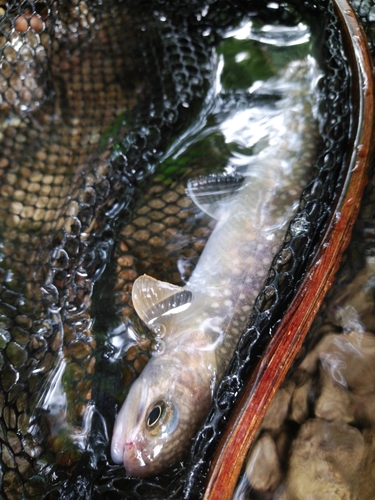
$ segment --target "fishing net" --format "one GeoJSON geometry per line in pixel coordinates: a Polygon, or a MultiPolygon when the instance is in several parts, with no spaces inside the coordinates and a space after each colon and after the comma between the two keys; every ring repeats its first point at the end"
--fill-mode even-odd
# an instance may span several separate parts
{"type": "MultiPolygon", "coordinates": [[[[206,1],[93,1],[0,2],[0,38],[1,60],[0,89],[0,177],[0,497],[6,499],[77,499],[200,498],[210,457],[244,380],[263,350],[296,289],[318,244],[337,197],[351,143],[351,122],[350,72],[344,54],[337,16],[330,1],[285,3],[206,1]],[[302,18],[321,34],[321,62],[325,75],[319,86],[319,116],[322,142],[313,177],[305,189],[283,245],[273,264],[227,373],[219,387],[210,414],[194,442],[190,458],[165,475],[150,480],[128,479],[123,469],[109,461],[109,441],[118,401],[101,380],[130,382],[148,360],[150,339],[144,336],[144,344],[125,353],[120,372],[109,363],[104,330],[116,327],[115,317],[132,315],[129,293],[131,282],[141,272],[181,279],[175,272],[181,227],[195,236],[194,243],[183,246],[188,263],[181,277],[187,279],[211,229],[208,220],[188,218],[191,208],[181,185],[189,170],[168,175],[168,183],[154,176],[155,169],[172,142],[197,119],[213,77],[216,63],[213,53],[226,29],[237,25],[245,16],[263,22],[296,25],[302,18]],[[146,201],[140,209],[136,202],[146,192],[146,201]],[[172,247],[167,261],[163,249],[172,247]],[[178,209],[166,208],[170,199],[178,209]]],[[[372,34],[375,6],[365,0],[354,4],[374,50],[372,34]]]]}

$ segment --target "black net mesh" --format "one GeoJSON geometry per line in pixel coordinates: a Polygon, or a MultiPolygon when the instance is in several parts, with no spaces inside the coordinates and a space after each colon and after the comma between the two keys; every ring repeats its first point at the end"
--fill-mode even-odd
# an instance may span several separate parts
{"type": "MultiPolygon", "coordinates": [[[[5,499],[104,498],[200,498],[210,458],[229,412],[254,361],[258,359],[299,283],[334,205],[351,141],[350,71],[344,54],[337,16],[330,1],[283,3],[277,8],[262,1],[119,1],[93,2],[63,1],[0,2],[0,38],[1,60],[0,89],[0,228],[0,497],[5,499]],[[120,374],[107,363],[103,330],[112,322],[101,323],[101,311],[114,318],[133,314],[128,292],[136,275],[145,272],[177,282],[176,265],[182,231],[194,235],[193,243],[182,249],[188,263],[181,277],[187,279],[210,231],[208,220],[191,220],[182,181],[190,172],[177,172],[172,185],[152,176],[156,165],[174,139],[195,120],[214,74],[213,52],[226,28],[236,25],[244,17],[294,24],[304,18],[316,31],[323,26],[321,59],[325,74],[319,87],[320,117],[323,142],[312,180],[304,191],[298,211],[291,224],[281,251],[275,258],[266,283],[206,421],[194,443],[189,460],[163,476],[148,480],[128,479],[122,467],[113,466],[109,460],[109,441],[118,395],[103,387],[102,378],[127,386],[141,370],[149,355],[150,338],[125,353],[120,374]],[[64,393],[66,412],[51,400],[50,385],[56,383],[56,401],[64,393]],[[146,200],[141,208],[136,204],[140,194],[146,192],[146,200]],[[102,298],[105,287],[109,288],[111,300],[102,298]],[[174,202],[177,209],[166,208],[167,200],[174,202]],[[169,262],[165,260],[164,248],[168,247],[169,262]]],[[[374,50],[372,33],[375,6],[366,1],[354,3],[374,50]]]]}

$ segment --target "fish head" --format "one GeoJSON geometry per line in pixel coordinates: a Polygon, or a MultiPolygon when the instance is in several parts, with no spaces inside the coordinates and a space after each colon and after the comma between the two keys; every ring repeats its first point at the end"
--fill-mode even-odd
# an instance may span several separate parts
{"type": "MultiPolygon", "coordinates": [[[[197,369],[196,362],[188,360],[185,352],[182,359],[178,359],[178,353],[174,355],[173,359],[153,358],[148,363],[138,379],[134,382],[116,419],[111,446],[111,453],[114,463],[123,463],[128,476],[146,477],[158,474],[183,458],[191,445],[191,441],[208,411],[212,398],[212,389],[205,379],[202,384],[202,374],[197,369]]],[[[208,376],[206,371],[203,376],[208,376]]]]}

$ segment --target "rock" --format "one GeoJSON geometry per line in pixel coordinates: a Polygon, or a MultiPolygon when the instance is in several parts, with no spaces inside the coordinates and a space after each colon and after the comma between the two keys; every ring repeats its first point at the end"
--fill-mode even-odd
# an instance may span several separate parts
{"type": "MultiPolygon", "coordinates": [[[[288,417],[291,420],[299,424],[301,424],[307,419],[309,411],[309,397],[311,392],[312,386],[312,381],[310,377],[306,376],[302,378],[302,383],[297,384],[292,396],[288,417]]],[[[300,380],[301,378],[301,371],[297,375],[300,380]]]]}
{"type": "Polygon", "coordinates": [[[360,476],[358,478],[358,500],[373,500],[375,497],[375,426],[371,429],[365,429],[363,435],[364,433],[365,445],[365,449],[363,465],[360,476]]]}
{"type": "Polygon", "coordinates": [[[365,394],[371,392],[375,392],[375,335],[365,332],[360,332],[352,331],[348,333],[338,334],[329,334],[323,338],[315,348],[309,353],[301,364],[299,368],[312,375],[316,371],[320,363],[332,380],[348,388],[356,394],[365,394]]]}
{"type": "Polygon", "coordinates": [[[288,411],[290,402],[295,385],[295,384],[292,380],[288,380],[283,384],[275,394],[269,407],[264,417],[263,421],[261,425],[261,429],[266,430],[278,432],[281,428],[286,418],[288,411]]]}
{"type": "Polygon", "coordinates": [[[351,398],[352,400],[353,409],[356,420],[361,426],[368,427],[375,427],[375,394],[371,393],[363,395],[352,394],[351,398]]]}
{"type": "Polygon", "coordinates": [[[282,477],[279,460],[277,455],[276,446],[274,441],[269,433],[264,433],[257,441],[251,453],[246,466],[246,476],[251,487],[258,492],[269,492],[275,490],[281,481],[282,477]]]}
{"type": "Polygon", "coordinates": [[[344,387],[331,379],[323,369],[320,369],[321,373],[320,382],[322,386],[321,392],[315,404],[314,411],[316,417],[330,421],[346,423],[353,423],[355,419],[354,416],[354,410],[350,392],[344,387]]]}
{"type": "Polygon", "coordinates": [[[331,333],[324,336],[322,340],[315,346],[313,350],[308,353],[302,363],[300,364],[299,369],[306,372],[310,375],[312,375],[318,370],[321,352],[322,353],[326,352],[328,348],[334,340],[338,335],[331,333]]]}
{"type": "Polygon", "coordinates": [[[342,327],[344,331],[353,330],[353,322],[362,325],[364,330],[371,331],[375,331],[374,289],[375,261],[375,257],[367,257],[366,262],[366,266],[356,274],[355,278],[349,283],[335,289],[335,295],[328,309],[327,314],[332,322],[338,326],[342,327]]]}
{"type": "Polygon", "coordinates": [[[348,388],[353,392],[357,394],[366,394],[370,392],[375,393],[375,335],[364,332],[355,332],[353,331],[347,334],[336,335],[331,338],[331,342],[326,346],[326,350],[320,353],[320,360],[324,369],[333,380],[348,388]]]}
{"type": "Polygon", "coordinates": [[[310,419],[302,426],[298,435],[292,446],[289,467],[283,491],[279,500],[332,500],[352,500],[358,497],[356,493],[358,486],[358,479],[364,459],[365,445],[363,436],[359,430],[344,423],[326,422],[320,419],[310,419]]]}

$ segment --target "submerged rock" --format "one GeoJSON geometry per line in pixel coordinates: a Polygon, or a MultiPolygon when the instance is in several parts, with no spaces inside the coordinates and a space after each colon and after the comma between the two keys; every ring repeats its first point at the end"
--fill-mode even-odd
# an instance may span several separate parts
{"type": "Polygon", "coordinates": [[[365,452],[365,445],[363,436],[359,430],[344,423],[338,423],[328,422],[321,419],[309,419],[302,427],[292,447],[288,474],[285,483],[285,488],[278,500],[320,500],[324,499],[339,500],[359,498],[357,494],[357,478],[363,464],[365,452]]]}
{"type": "Polygon", "coordinates": [[[265,492],[274,490],[278,485],[282,478],[281,467],[277,452],[276,446],[274,441],[269,433],[264,433],[257,442],[248,460],[246,468],[246,475],[249,483],[252,488],[260,492],[265,492]]]}

